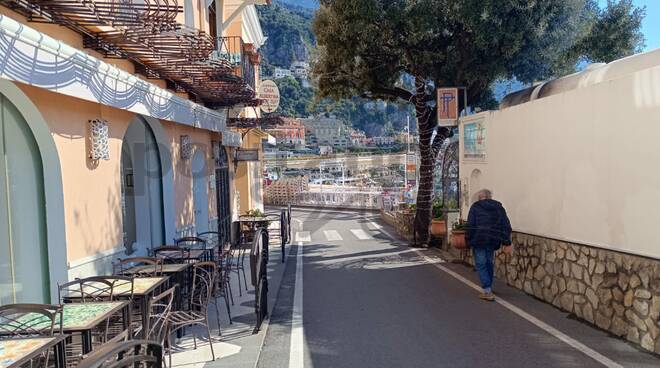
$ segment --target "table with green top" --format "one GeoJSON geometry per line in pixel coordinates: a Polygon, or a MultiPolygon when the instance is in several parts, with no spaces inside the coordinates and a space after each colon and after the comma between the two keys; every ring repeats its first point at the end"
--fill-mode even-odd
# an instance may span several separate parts
{"type": "MultiPolygon", "coordinates": [[[[92,349],[92,330],[112,316],[120,312],[122,313],[122,323],[125,330],[130,328],[130,301],[109,301],[106,302],[70,303],[62,305],[62,329],[65,334],[81,334],[83,354],[89,353],[92,349]]],[[[36,330],[50,330],[52,321],[45,316],[28,313],[20,318],[35,319],[38,323],[34,323],[32,328],[36,330]],[[43,322],[38,322],[40,318],[43,322]]],[[[55,324],[59,327],[59,314],[55,324]]]]}
{"type": "Polygon", "coordinates": [[[66,336],[54,336],[50,337],[19,338],[4,340],[0,340],[0,368],[9,368],[20,367],[47,353],[51,348],[55,348],[55,360],[54,364],[56,368],[66,368],[66,363],[65,350],[64,345],[66,336]]]}

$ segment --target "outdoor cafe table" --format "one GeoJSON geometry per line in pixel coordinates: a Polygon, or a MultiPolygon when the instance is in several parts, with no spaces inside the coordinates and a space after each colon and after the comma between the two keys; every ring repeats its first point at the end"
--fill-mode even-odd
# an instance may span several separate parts
{"type": "Polygon", "coordinates": [[[239,227],[242,239],[241,242],[252,241],[252,236],[256,231],[257,227],[262,227],[267,228],[270,220],[265,216],[261,217],[249,216],[239,216],[239,227]]]}
{"type": "MultiPolygon", "coordinates": [[[[165,285],[169,281],[169,276],[161,276],[157,277],[138,277],[134,278],[133,289],[133,303],[138,306],[141,313],[142,333],[143,335],[148,329],[149,318],[148,303],[150,298],[154,296],[161,286],[165,285]]],[[[130,297],[130,283],[122,283],[113,289],[113,298],[120,298],[130,297]]],[[[80,298],[81,297],[74,294],[67,294],[66,299],[80,298]]],[[[95,294],[99,297],[103,297],[103,295],[95,294]]]]}
{"type": "Polygon", "coordinates": [[[201,261],[214,261],[213,253],[214,254],[215,247],[209,247],[207,248],[191,248],[187,256],[182,256],[180,251],[162,251],[158,253],[158,257],[162,258],[179,263],[185,263],[190,261],[194,262],[201,261]]]}
{"type": "MultiPolygon", "coordinates": [[[[190,274],[189,269],[192,265],[189,263],[178,263],[174,264],[163,264],[161,272],[170,277],[170,283],[176,283],[180,285],[177,289],[177,295],[180,296],[176,298],[175,304],[180,311],[182,304],[182,299],[181,297],[185,292],[190,282],[190,274]]],[[[123,274],[130,275],[143,272],[154,271],[154,265],[142,265],[140,266],[135,266],[122,271],[123,274]]],[[[137,282],[137,278],[134,280],[137,282]]]]}
{"type": "Polygon", "coordinates": [[[65,343],[66,336],[54,336],[52,337],[16,338],[17,339],[0,340],[0,368],[9,368],[20,367],[38,357],[52,348],[55,348],[55,368],[66,368],[65,343]]]}
{"type": "MultiPolygon", "coordinates": [[[[64,333],[69,334],[80,333],[82,342],[83,355],[89,353],[92,349],[92,330],[112,316],[121,310],[122,314],[123,329],[128,329],[130,326],[130,303],[127,301],[110,301],[106,302],[72,303],[62,304],[62,316],[63,320],[62,327],[64,333]]],[[[51,320],[44,316],[39,315],[37,318],[43,319],[43,322],[37,323],[32,327],[36,330],[49,330],[51,326],[51,320]]],[[[31,312],[20,318],[35,319],[31,312]]],[[[55,322],[59,326],[59,320],[55,322]]]]}

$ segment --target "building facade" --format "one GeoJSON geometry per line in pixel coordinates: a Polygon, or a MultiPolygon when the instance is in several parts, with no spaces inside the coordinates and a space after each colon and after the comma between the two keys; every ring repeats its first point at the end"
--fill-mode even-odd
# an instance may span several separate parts
{"type": "Polygon", "coordinates": [[[258,57],[249,35],[260,30],[257,24],[241,23],[242,33],[228,33],[238,18],[255,13],[254,2],[225,0],[222,9],[216,9],[216,2],[186,2],[182,8],[171,2],[118,3],[115,10],[78,3],[58,4],[29,1],[0,3],[0,100],[3,111],[0,128],[0,149],[7,158],[0,167],[0,304],[23,302],[52,302],[57,298],[57,284],[79,276],[111,273],[111,262],[122,256],[147,254],[150,248],[171,243],[179,236],[215,229],[227,238],[234,205],[233,151],[242,145],[242,135],[227,128],[227,115],[238,106],[257,105],[255,93],[258,57]]]}

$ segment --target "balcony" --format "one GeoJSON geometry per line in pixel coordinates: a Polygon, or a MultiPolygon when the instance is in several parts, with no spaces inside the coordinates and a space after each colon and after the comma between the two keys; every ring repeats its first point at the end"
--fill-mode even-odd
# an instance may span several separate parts
{"type": "Polygon", "coordinates": [[[149,78],[163,79],[178,92],[186,92],[195,100],[213,108],[217,108],[239,104],[254,106],[258,105],[255,90],[254,60],[259,56],[238,37],[223,37],[217,40],[202,31],[176,23],[176,16],[184,10],[176,0],[147,0],[137,3],[118,0],[100,0],[89,2],[63,2],[55,0],[0,0],[0,4],[20,13],[27,17],[29,21],[55,23],[65,26],[81,34],[83,38],[83,46],[98,51],[107,58],[121,58],[130,60],[135,64],[137,72],[149,78]]]}

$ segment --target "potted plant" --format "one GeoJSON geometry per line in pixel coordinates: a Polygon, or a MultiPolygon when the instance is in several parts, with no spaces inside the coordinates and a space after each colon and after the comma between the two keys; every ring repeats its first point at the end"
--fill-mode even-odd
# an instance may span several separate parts
{"type": "Polygon", "coordinates": [[[445,236],[447,232],[446,219],[445,214],[442,210],[442,203],[438,202],[434,202],[432,209],[432,213],[433,217],[431,223],[431,234],[437,237],[441,237],[445,236]]]}
{"type": "Polygon", "coordinates": [[[465,235],[467,228],[467,223],[460,219],[452,225],[451,244],[454,248],[459,249],[465,249],[468,247],[466,242],[465,235]]]}

